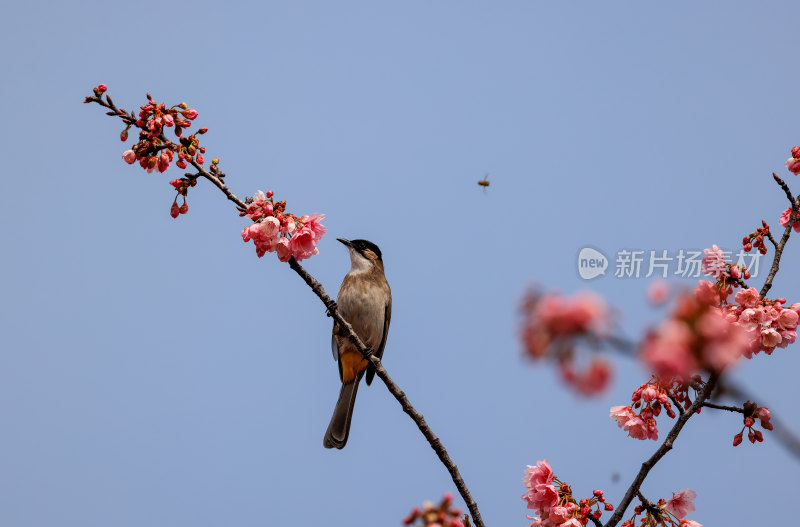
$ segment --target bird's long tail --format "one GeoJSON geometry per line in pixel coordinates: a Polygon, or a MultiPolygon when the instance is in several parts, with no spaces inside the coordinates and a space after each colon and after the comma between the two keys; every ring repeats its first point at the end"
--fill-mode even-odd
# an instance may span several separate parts
{"type": "Polygon", "coordinates": [[[335,448],[340,449],[344,448],[348,439],[351,420],[358,388],[363,372],[350,383],[343,383],[340,392],[332,417],[324,438],[324,444],[325,448],[335,448]]]}

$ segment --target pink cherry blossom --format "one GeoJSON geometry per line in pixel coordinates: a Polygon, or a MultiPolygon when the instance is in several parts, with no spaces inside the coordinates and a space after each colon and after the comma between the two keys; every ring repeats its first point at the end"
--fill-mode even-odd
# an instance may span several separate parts
{"type": "Polygon", "coordinates": [[[758,291],[754,288],[749,288],[747,289],[743,289],[737,292],[734,297],[734,300],[741,305],[746,308],[753,308],[757,306],[760,300],[760,296],[758,291]]]}
{"type": "Polygon", "coordinates": [[[704,305],[719,306],[721,301],[720,298],[719,291],[715,283],[710,281],[700,280],[698,284],[694,290],[694,294],[697,300],[704,305]]]}
{"type": "Polygon", "coordinates": [[[688,514],[695,511],[695,507],[693,502],[696,497],[696,492],[687,488],[676,493],[667,501],[666,510],[674,515],[678,518],[682,518],[688,514]]]}
{"type": "Polygon", "coordinates": [[[136,159],[136,155],[134,151],[132,150],[127,150],[122,155],[123,159],[126,163],[131,164],[135,163],[136,159]]]}
{"type": "Polygon", "coordinates": [[[545,484],[538,484],[521,497],[528,502],[527,508],[536,510],[538,514],[542,515],[559,502],[558,490],[553,485],[545,484]]]}
{"type": "Polygon", "coordinates": [[[779,332],[773,328],[764,328],[761,332],[761,342],[764,348],[773,348],[781,343],[782,338],[779,332]]]}
{"type": "Polygon", "coordinates": [[[800,159],[794,157],[790,157],[786,162],[785,165],[790,171],[796,175],[800,174],[800,159]]]}
{"type": "Polygon", "coordinates": [[[529,527],[544,527],[542,519],[539,517],[526,516],[527,519],[532,520],[532,522],[529,527]]]}
{"type": "Polygon", "coordinates": [[[555,525],[561,525],[569,519],[570,511],[566,507],[560,506],[554,506],[549,510],[549,514],[548,518],[549,522],[555,525]]]}
{"type": "Polygon", "coordinates": [[[579,394],[589,396],[600,394],[608,387],[612,374],[612,370],[604,359],[594,358],[588,367],[582,370],[575,371],[571,362],[564,361],[560,365],[562,376],[566,382],[574,388],[579,394]]]}
{"type": "Polygon", "coordinates": [[[702,524],[692,520],[681,520],[680,527],[703,527],[702,524]]]}
{"type": "MultiPolygon", "coordinates": [[[[783,227],[787,227],[791,214],[791,207],[783,212],[780,217],[779,222],[783,227]]],[[[795,220],[797,221],[793,224],[793,228],[796,232],[800,232],[800,221],[795,220]]],[[[800,211],[798,214],[798,219],[800,219],[800,211]]]]}
{"type": "Polygon", "coordinates": [[[318,243],[322,236],[326,233],[327,229],[321,222],[326,216],[323,214],[314,213],[308,217],[307,221],[303,222],[314,232],[315,237],[315,241],[318,243]]]}
{"type": "Polygon", "coordinates": [[[622,428],[628,420],[632,418],[636,415],[634,411],[628,406],[615,406],[610,408],[610,418],[616,419],[618,427],[622,428]]]}
{"type": "Polygon", "coordinates": [[[778,347],[783,348],[787,347],[789,344],[793,344],[797,338],[797,332],[794,330],[780,330],[779,333],[781,337],[781,341],[778,345],[778,347]]]}
{"type": "Polygon", "coordinates": [[[548,460],[538,460],[535,466],[528,465],[523,478],[523,483],[528,489],[532,489],[539,484],[549,484],[555,477],[548,460]]]}
{"type": "Polygon", "coordinates": [[[683,320],[667,320],[645,339],[640,352],[642,359],[656,374],[668,377],[679,376],[687,377],[699,366],[691,351],[693,337],[691,329],[683,320]]]}
{"type": "Polygon", "coordinates": [[[790,309],[782,309],[779,314],[777,322],[782,329],[793,329],[797,327],[798,323],[799,316],[794,310],[790,309]]]}
{"type": "Polygon", "coordinates": [[[652,418],[645,420],[638,416],[634,416],[625,423],[623,429],[633,438],[643,440],[649,439],[656,440],[658,439],[658,430],[655,420],[652,418]]]}
{"type": "Polygon", "coordinates": [[[276,250],[279,261],[283,262],[287,262],[291,259],[292,251],[289,246],[289,240],[283,237],[278,239],[276,246],[276,250]]]}
{"type": "Polygon", "coordinates": [[[294,233],[290,240],[289,245],[296,260],[301,261],[318,253],[314,232],[309,227],[305,226],[294,233]]]}

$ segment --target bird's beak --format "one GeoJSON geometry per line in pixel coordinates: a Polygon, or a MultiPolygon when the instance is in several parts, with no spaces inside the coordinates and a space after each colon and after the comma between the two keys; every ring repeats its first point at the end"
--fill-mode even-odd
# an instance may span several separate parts
{"type": "Polygon", "coordinates": [[[348,240],[343,238],[337,238],[337,241],[341,242],[343,244],[348,247],[352,247],[352,245],[351,241],[348,240]]]}

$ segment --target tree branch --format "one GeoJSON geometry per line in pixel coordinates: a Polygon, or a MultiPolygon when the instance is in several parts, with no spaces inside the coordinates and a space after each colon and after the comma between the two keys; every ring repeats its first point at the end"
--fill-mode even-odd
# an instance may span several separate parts
{"type": "Polygon", "coordinates": [[[776,244],[774,257],[770,271],[760,292],[760,298],[765,298],[771,287],[775,276],[779,269],[779,265],[783,250],[789,238],[795,222],[798,216],[798,207],[800,204],[800,196],[794,198],[787,184],[773,172],[773,177],[775,180],[784,191],[791,204],[791,213],[786,227],[780,241],[776,244]]]}
{"type": "Polygon", "coordinates": [[[622,518],[627,508],[640,489],[641,485],[651,469],[668,452],[672,449],[674,443],[685,424],[697,411],[711,393],[717,381],[716,375],[712,374],[701,391],[697,395],[696,399],[685,412],[678,417],[677,421],[668,434],[666,439],[650,458],[642,464],[641,468],[612,516],[604,527],[614,527],[622,518]]]}
{"type": "MultiPolygon", "coordinates": [[[[374,365],[376,374],[384,383],[400,404],[404,412],[411,417],[449,472],[454,483],[471,514],[475,527],[484,527],[479,510],[455,464],[449,456],[444,446],[427,424],[422,414],[413,407],[404,393],[391,378],[378,357],[371,353],[355,333],[352,327],[340,314],[335,302],[328,296],[320,283],[314,278],[292,257],[289,261],[290,267],[305,281],[326,307],[329,313],[344,331],[364,357],[374,365]]],[[[192,158],[191,165],[199,172],[195,175],[187,175],[193,177],[201,176],[207,179],[225,194],[228,199],[234,203],[241,212],[247,208],[247,204],[230,191],[223,181],[224,175],[213,168],[209,172],[192,158]]],[[[136,119],[125,111],[117,109],[106,93],[107,102],[103,101],[102,94],[94,97],[87,97],[84,103],[95,102],[111,110],[107,115],[120,117],[126,124],[136,126],[136,119]]]]}

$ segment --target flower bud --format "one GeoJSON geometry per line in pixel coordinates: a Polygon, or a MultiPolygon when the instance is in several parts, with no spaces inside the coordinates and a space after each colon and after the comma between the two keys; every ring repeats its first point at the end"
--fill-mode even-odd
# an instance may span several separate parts
{"type": "Polygon", "coordinates": [[[177,218],[180,214],[180,209],[177,204],[177,203],[174,202],[170,210],[170,214],[172,218],[177,218]]]}
{"type": "Polygon", "coordinates": [[[733,446],[735,447],[742,443],[743,437],[742,438],[742,433],[739,433],[734,436],[733,446]]]}
{"type": "Polygon", "coordinates": [[[614,507],[611,503],[606,502],[604,506],[605,510],[607,511],[611,511],[615,508],[614,507]]]}

